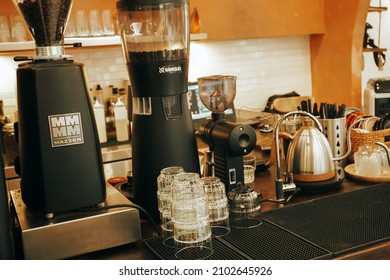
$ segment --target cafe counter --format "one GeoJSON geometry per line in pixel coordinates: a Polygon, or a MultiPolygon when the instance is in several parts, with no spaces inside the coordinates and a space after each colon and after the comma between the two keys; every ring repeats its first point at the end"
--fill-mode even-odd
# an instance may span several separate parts
{"type": "MultiPolygon", "coordinates": [[[[300,250],[308,244],[325,241],[325,248],[330,241],[330,249],[324,249],[325,253],[320,255],[319,259],[390,259],[390,249],[389,232],[377,232],[388,230],[388,220],[382,223],[381,219],[386,219],[390,212],[388,206],[382,200],[390,200],[383,195],[383,191],[388,192],[390,185],[386,183],[378,184],[353,180],[347,177],[333,190],[311,193],[307,191],[303,193],[297,192],[286,204],[274,202],[275,196],[275,183],[276,169],[274,165],[266,169],[257,171],[253,187],[263,198],[261,209],[264,220],[262,224],[258,226],[258,233],[255,233],[255,239],[249,240],[255,248],[257,243],[275,244],[275,248],[265,249],[273,253],[264,259],[290,259],[287,255],[275,255],[278,250],[282,252],[290,250],[296,252],[294,259],[301,259],[300,250]],[[271,227],[281,228],[293,236],[302,236],[303,243],[293,244],[294,248],[288,248],[287,242],[275,243],[278,238],[277,234],[262,232],[262,228],[271,227]],[[368,209],[368,216],[362,221],[357,219],[358,223],[362,222],[362,227],[354,222],[354,213],[365,213],[368,209]],[[304,229],[295,227],[291,223],[304,225],[304,229]],[[374,208],[378,208],[381,213],[376,213],[374,208]],[[263,240],[270,234],[269,240],[263,240]],[[314,235],[314,242],[309,239],[314,235]],[[332,227],[338,227],[333,230],[328,230],[332,227]],[[337,248],[338,243],[342,248],[337,248]],[[376,189],[380,192],[376,195],[376,189]],[[343,244],[351,241],[351,244],[343,244]],[[355,239],[359,239],[356,244],[355,239]],[[331,248],[335,244],[336,248],[331,248]]],[[[159,252],[153,252],[148,245],[148,240],[158,239],[158,235],[148,220],[141,219],[141,240],[133,243],[76,257],[76,259],[126,259],[145,260],[158,259],[162,256],[159,252]]],[[[321,246],[314,244],[316,248],[321,246]]],[[[305,259],[304,253],[301,258],[305,259]]]]}
{"type": "MultiPolygon", "coordinates": [[[[390,186],[389,182],[377,183],[354,180],[346,174],[343,180],[327,185],[320,183],[311,188],[307,186],[299,186],[301,190],[296,192],[284,203],[276,202],[276,192],[275,183],[277,170],[275,163],[272,163],[272,145],[273,133],[263,133],[256,129],[258,142],[252,154],[256,156],[259,162],[267,162],[271,158],[271,163],[266,167],[262,164],[258,165],[252,187],[261,197],[261,210],[263,223],[253,229],[234,229],[224,238],[215,242],[213,259],[233,259],[238,256],[244,259],[390,259],[390,207],[390,186]],[[234,249],[230,254],[230,248],[234,249]]],[[[159,238],[157,233],[150,221],[141,218],[141,240],[130,244],[80,256],[75,259],[133,259],[144,260],[169,258],[172,256],[164,253],[164,246],[157,246],[159,238]]],[[[200,150],[208,147],[198,139],[198,146],[200,150]]],[[[248,118],[252,115],[245,116],[241,111],[241,117],[248,118]]],[[[284,196],[287,197],[293,193],[289,192],[284,196]]]]}

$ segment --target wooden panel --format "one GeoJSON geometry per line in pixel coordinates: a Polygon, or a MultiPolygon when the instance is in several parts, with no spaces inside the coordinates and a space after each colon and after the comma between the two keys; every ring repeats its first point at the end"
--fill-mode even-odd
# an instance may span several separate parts
{"type": "Polygon", "coordinates": [[[74,0],[73,4],[72,11],[81,10],[87,10],[85,11],[94,10],[98,10],[111,9],[111,10],[115,15],[116,13],[116,0],[92,0],[94,1],[86,0],[74,0]]]}
{"type": "Polygon", "coordinates": [[[5,1],[0,1],[2,2],[1,5],[0,14],[4,15],[8,15],[17,13],[17,11],[12,1],[13,0],[7,0],[5,1]]]}
{"type": "Polygon", "coordinates": [[[325,29],[324,20],[324,0],[285,0],[281,1],[267,0],[247,0],[243,1],[231,0],[190,0],[190,10],[192,14],[194,7],[197,7],[200,17],[202,26],[201,33],[208,33],[208,38],[212,40],[219,40],[242,39],[280,36],[291,35],[300,35],[324,33],[325,29]]]}
{"type": "Polygon", "coordinates": [[[361,80],[363,41],[365,26],[370,0],[351,0],[347,1],[331,0],[326,0],[326,35],[315,35],[311,36],[311,56],[313,97],[319,102],[325,101],[333,103],[345,103],[347,106],[361,108],[361,80]]]}

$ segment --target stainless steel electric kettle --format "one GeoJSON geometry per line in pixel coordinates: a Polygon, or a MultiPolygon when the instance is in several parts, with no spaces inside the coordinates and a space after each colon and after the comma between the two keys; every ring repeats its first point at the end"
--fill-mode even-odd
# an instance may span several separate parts
{"type": "Polygon", "coordinates": [[[332,179],[336,174],[335,161],[342,160],[346,158],[350,153],[351,150],[349,140],[348,143],[348,149],[344,156],[337,158],[333,158],[332,152],[328,141],[322,131],[322,127],[318,120],[311,114],[307,114],[303,119],[301,128],[292,136],[282,132],[280,134],[283,138],[287,137],[291,140],[286,155],[286,172],[293,175],[294,181],[307,182],[318,182],[332,179]],[[318,127],[313,126],[313,121],[318,127]]]}

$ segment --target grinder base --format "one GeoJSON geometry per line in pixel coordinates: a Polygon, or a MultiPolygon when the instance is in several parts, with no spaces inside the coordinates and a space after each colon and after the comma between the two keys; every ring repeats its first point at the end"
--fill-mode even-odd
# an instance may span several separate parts
{"type": "MultiPolygon", "coordinates": [[[[79,211],[71,211],[61,214],[56,215],[50,219],[38,217],[31,212],[25,205],[22,200],[20,190],[15,190],[10,192],[11,198],[11,211],[14,221],[15,227],[14,229],[15,235],[20,236],[16,242],[20,242],[25,259],[63,259],[134,242],[141,239],[139,212],[134,208],[126,207],[110,208],[112,209],[85,212],[79,211]]],[[[105,206],[112,206],[120,204],[130,204],[132,203],[112,186],[107,186],[107,198],[105,202],[105,206]]]]}
{"type": "Polygon", "coordinates": [[[341,179],[336,176],[335,176],[331,179],[322,181],[314,182],[308,182],[294,181],[294,182],[299,190],[300,193],[307,194],[315,194],[328,192],[336,190],[341,188],[341,184],[343,180],[344,179],[341,179]]]}

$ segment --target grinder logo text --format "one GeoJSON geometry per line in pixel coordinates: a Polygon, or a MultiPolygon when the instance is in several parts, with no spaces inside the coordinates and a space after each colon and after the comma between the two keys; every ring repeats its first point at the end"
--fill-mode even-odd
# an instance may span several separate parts
{"type": "Polygon", "coordinates": [[[70,145],[83,144],[84,142],[82,126],[81,121],[81,117],[80,113],[71,113],[67,114],[53,115],[48,116],[49,125],[51,138],[52,147],[57,147],[70,145]]]}
{"type": "Polygon", "coordinates": [[[164,67],[159,67],[159,73],[162,74],[168,74],[181,73],[182,71],[182,67],[180,66],[162,66],[164,67]]]}

